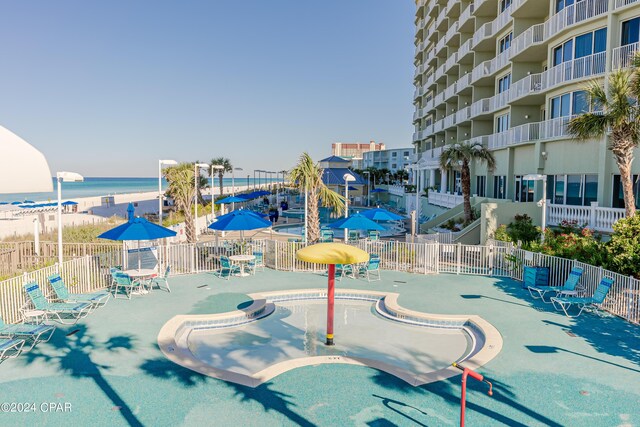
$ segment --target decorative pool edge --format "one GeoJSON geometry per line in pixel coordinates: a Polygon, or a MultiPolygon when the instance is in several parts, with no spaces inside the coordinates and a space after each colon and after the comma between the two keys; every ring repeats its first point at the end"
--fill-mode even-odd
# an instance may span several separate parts
{"type": "MultiPolygon", "coordinates": [[[[207,329],[234,326],[252,322],[269,315],[275,308],[274,302],[315,299],[325,299],[327,293],[326,289],[304,289],[248,294],[254,301],[246,308],[223,313],[196,315],[177,315],[170,319],[160,330],[157,339],[161,351],[169,360],[181,366],[207,376],[251,387],[256,387],[283,373],[301,367],[336,363],[365,366],[391,374],[414,386],[418,386],[446,379],[460,374],[460,371],[452,366],[422,374],[418,374],[380,361],[365,358],[342,356],[313,356],[288,360],[274,364],[252,375],[246,375],[212,367],[198,359],[190,352],[186,344],[189,332],[193,329],[207,329]]],[[[503,345],[502,337],[495,327],[478,315],[449,315],[420,312],[407,309],[398,304],[399,293],[368,291],[349,289],[336,289],[336,299],[351,299],[373,301],[383,301],[384,313],[377,307],[379,314],[392,319],[434,327],[457,328],[465,328],[474,341],[474,348],[459,360],[472,369],[477,369],[490,361],[498,355],[503,345]]]]}

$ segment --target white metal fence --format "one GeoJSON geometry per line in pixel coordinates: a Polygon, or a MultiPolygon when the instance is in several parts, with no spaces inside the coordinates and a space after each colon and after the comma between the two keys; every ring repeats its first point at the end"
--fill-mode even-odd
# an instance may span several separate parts
{"type": "MultiPolygon", "coordinates": [[[[550,286],[563,286],[572,267],[579,266],[585,270],[580,284],[586,288],[585,295],[592,295],[602,277],[612,277],[615,282],[602,307],[608,311],[635,323],[640,323],[640,280],[572,260],[531,252],[515,247],[511,244],[490,240],[487,245],[467,245],[435,242],[415,243],[396,241],[378,241],[360,240],[351,244],[368,252],[380,256],[380,269],[421,274],[433,274],[444,273],[508,277],[522,281],[524,266],[550,266],[550,286]]],[[[158,247],[159,269],[171,265],[173,274],[188,274],[218,270],[220,255],[263,253],[266,267],[281,271],[312,272],[325,272],[326,266],[299,261],[294,254],[307,244],[300,242],[285,242],[273,240],[257,240],[249,242],[231,242],[170,245],[158,247]]],[[[86,292],[107,287],[110,282],[109,268],[114,265],[122,265],[122,251],[115,251],[111,254],[90,255],[64,262],[60,269],[55,265],[0,282],[0,308],[4,321],[17,322],[21,318],[19,309],[26,302],[22,286],[25,282],[36,281],[41,285],[45,294],[49,293],[47,277],[58,271],[73,292],[86,292]]]]}

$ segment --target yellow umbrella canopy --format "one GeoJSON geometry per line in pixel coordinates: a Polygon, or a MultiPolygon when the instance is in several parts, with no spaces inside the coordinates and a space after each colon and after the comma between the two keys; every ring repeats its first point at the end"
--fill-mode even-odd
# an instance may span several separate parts
{"type": "Polygon", "coordinates": [[[321,264],[353,264],[365,262],[369,261],[369,253],[356,247],[340,243],[320,243],[303,248],[297,251],[296,256],[299,260],[312,263],[321,264]]]}

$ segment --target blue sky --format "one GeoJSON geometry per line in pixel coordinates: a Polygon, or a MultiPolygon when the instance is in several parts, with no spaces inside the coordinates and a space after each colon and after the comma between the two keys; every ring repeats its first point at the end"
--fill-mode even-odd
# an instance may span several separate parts
{"type": "Polygon", "coordinates": [[[156,176],[158,158],[192,161],[224,156],[247,171],[255,169],[288,170],[304,150],[318,159],[329,155],[332,141],[382,141],[389,147],[410,147],[412,130],[413,23],[415,4],[412,0],[271,0],[145,1],[115,0],[95,2],[63,0],[18,2],[1,1],[0,50],[2,68],[0,82],[0,123],[44,152],[52,171],[71,170],[90,176],[156,176]]]}

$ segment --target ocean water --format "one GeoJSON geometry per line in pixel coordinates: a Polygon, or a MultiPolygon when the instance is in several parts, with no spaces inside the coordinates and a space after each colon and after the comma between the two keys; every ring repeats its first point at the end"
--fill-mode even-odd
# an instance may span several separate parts
{"type": "MultiPolygon", "coordinates": [[[[62,195],[63,199],[67,199],[110,195],[143,192],[157,191],[158,187],[158,178],[115,178],[85,177],[84,182],[67,182],[62,184],[62,195]]],[[[53,177],[53,185],[54,191],[50,192],[5,194],[0,193],[0,202],[25,201],[25,200],[38,201],[53,201],[57,200],[57,189],[55,179],[53,177]]],[[[253,185],[253,178],[235,178],[235,186],[249,185],[253,185]]],[[[230,187],[232,183],[232,178],[223,178],[223,186],[230,187]]],[[[163,189],[166,188],[167,182],[163,178],[162,183],[163,189]]],[[[219,185],[217,177],[214,181],[215,189],[219,185]]],[[[267,181],[263,178],[260,182],[264,184],[267,181]]]]}

